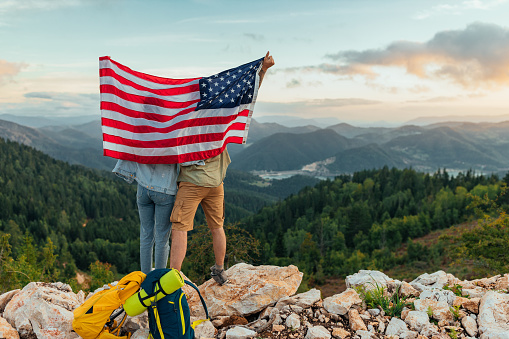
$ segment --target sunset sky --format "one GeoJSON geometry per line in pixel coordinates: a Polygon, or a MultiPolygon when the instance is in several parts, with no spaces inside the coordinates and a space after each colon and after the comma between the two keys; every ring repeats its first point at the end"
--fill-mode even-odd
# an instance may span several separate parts
{"type": "Polygon", "coordinates": [[[151,0],[0,0],[0,114],[63,116],[99,114],[98,57],[107,55],[132,69],[156,75],[175,78],[206,76],[260,58],[269,50],[277,63],[269,72],[260,91],[254,117],[289,115],[305,118],[333,118],[354,124],[375,125],[384,122],[399,124],[423,116],[493,116],[509,114],[509,0],[436,1],[432,0],[267,1],[217,0],[172,1],[151,0]]]}

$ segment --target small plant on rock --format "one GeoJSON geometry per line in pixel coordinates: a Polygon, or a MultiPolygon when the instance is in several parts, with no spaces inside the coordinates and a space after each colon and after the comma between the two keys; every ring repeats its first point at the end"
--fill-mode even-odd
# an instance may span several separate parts
{"type": "Polygon", "coordinates": [[[448,335],[449,335],[451,339],[458,339],[457,331],[453,328],[451,328],[448,333],[448,335]]]}
{"type": "MultiPolygon", "coordinates": [[[[445,290],[449,290],[453,292],[456,296],[463,297],[463,293],[462,288],[464,287],[460,286],[462,285],[456,284],[452,286],[445,285],[443,288],[445,290]]],[[[468,293],[465,297],[469,298],[469,297],[468,293]]]]}
{"type": "Polygon", "coordinates": [[[427,314],[430,321],[431,322],[436,325],[438,325],[438,321],[437,320],[433,318],[433,311],[430,305],[427,310],[427,314]]]}
{"type": "Polygon", "coordinates": [[[457,305],[453,307],[450,307],[450,311],[452,314],[454,318],[454,320],[459,320],[460,316],[459,309],[460,309],[460,305],[457,305]]]}
{"type": "Polygon", "coordinates": [[[375,282],[374,285],[372,282],[373,289],[369,290],[362,286],[357,286],[356,290],[359,294],[365,303],[369,308],[380,308],[384,311],[386,315],[393,317],[400,317],[402,312],[403,308],[410,305],[410,303],[406,302],[406,297],[399,297],[399,285],[396,289],[392,295],[385,295],[386,288],[382,285],[375,282]]]}

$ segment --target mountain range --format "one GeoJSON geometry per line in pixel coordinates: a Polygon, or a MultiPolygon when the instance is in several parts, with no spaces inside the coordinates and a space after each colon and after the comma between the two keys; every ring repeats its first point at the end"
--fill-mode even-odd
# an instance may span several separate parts
{"type": "MultiPolygon", "coordinates": [[[[411,167],[423,172],[433,172],[444,167],[452,172],[472,169],[484,173],[505,173],[509,168],[509,121],[495,123],[447,122],[440,122],[424,126],[408,125],[400,127],[359,127],[344,123],[335,124],[324,129],[313,125],[290,127],[275,123],[261,123],[253,119],[250,127],[248,145],[229,144],[228,149],[232,158],[231,168],[244,171],[301,171],[306,174],[317,175],[318,171],[329,176],[385,166],[400,168],[411,167]]],[[[73,125],[69,119],[53,125],[45,125],[46,120],[32,121],[32,125],[44,125],[37,128],[29,127],[13,122],[0,120],[0,137],[16,141],[36,148],[58,159],[95,168],[109,170],[113,167],[116,160],[102,156],[102,138],[99,118],[82,124],[81,118],[73,125]]],[[[26,121],[22,116],[17,120],[26,121]]]]}

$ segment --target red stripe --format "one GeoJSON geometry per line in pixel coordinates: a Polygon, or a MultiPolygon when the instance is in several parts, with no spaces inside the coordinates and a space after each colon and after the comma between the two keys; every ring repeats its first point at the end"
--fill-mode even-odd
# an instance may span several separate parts
{"type": "Polygon", "coordinates": [[[163,96],[178,95],[190,93],[199,91],[199,84],[194,84],[182,87],[162,89],[155,89],[143,86],[142,86],[119,75],[112,69],[108,68],[100,69],[100,77],[109,76],[117,80],[121,83],[125,85],[130,86],[138,90],[150,92],[159,95],[163,96]]]}
{"type": "Polygon", "coordinates": [[[132,110],[111,102],[102,101],[100,106],[101,110],[107,110],[117,112],[129,117],[136,118],[140,118],[148,120],[156,121],[161,122],[166,122],[171,120],[181,115],[187,114],[195,110],[195,106],[188,108],[184,109],[173,115],[166,115],[154,113],[149,113],[132,110]]]}
{"type": "Polygon", "coordinates": [[[139,95],[131,94],[124,92],[112,85],[100,85],[100,92],[105,93],[112,94],[131,102],[150,105],[153,105],[165,108],[185,108],[191,105],[200,101],[200,99],[193,100],[184,102],[175,102],[152,97],[147,97],[139,95]]]}
{"type": "Polygon", "coordinates": [[[149,81],[161,84],[174,85],[184,84],[194,80],[201,79],[201,77],[196,78],[184,79],[173,79],[160,77],[136,71],[133,70],[113,60],[108,56],[98,58],[100,61],[105,60],[109,60],[111,63],[115,64],[118,68],[139,78],[149,81]]]}
{"type": "Polygon", "coordinates": [[[217,141],[222,140],[227,132],[231,130],[236,130],[245,131],[246,123],[235,123],[230,126],[224,132],[193,135],[176,138],[151,141],[143,141],[124,138],[107,134],[103,134],[103,141],[119,144],[131,147],[142,148],[160,148],[175,147],[184,145],[217,141]]]}
{"type": "Polygon", "coordinates": [[[228,137],[221,148],[200,152],[196,152],[179,155],[169,156],[139,156],[131,154],[109,150],[105,149],[103,154],[116,159],[127,160],[140,163],[151,164],[165,164],[180,163],[189,161],[193,161],[207,159],[218,155],[223,152],[226,147],[227,143],[236,143],[240,144],[244,141],[242,137],[228,137]]]}
{"type": "Polygon", "coordinates": [[[173,131],[190,127],[206,126],[211,125],[227,124],[235,120],[239,116],[235,115],[223,117],[211,117],[190,119],[178,122],[172,125],[166,127],[160,128],[150,126],[142,125],[133,125],[120,121],[102,117],[102,126],[106,126],[135,133],[162,133],[160,134],[168,133],[173,131]]]}

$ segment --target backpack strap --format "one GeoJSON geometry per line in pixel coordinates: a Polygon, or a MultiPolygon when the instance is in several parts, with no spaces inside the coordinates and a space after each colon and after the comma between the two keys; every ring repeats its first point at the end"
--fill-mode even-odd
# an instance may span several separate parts
{"type": "Polygon", "coordinates": [[[206,304],[199,290],[196,286],[196,285],[191,282],[187,280],[184,280],[185,283],[190,286],[197,291],[198,294],[200,298],[202,304],[205,310],[206,315],[206,319],[201,319],[194,321],[191,325],[191,326],[193,329],[198,325],[203,322],[204,322],[211,319],[210,318],[206,304]]]}

